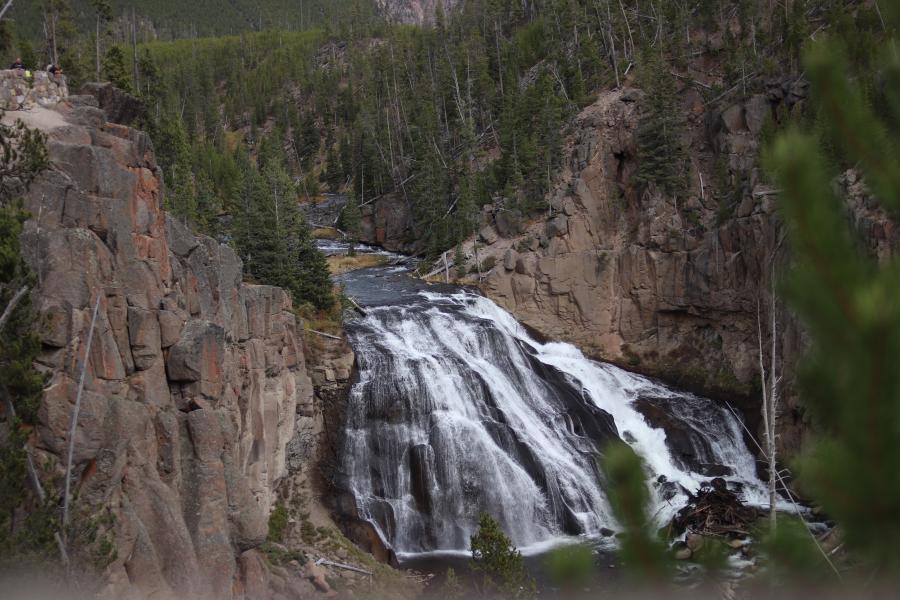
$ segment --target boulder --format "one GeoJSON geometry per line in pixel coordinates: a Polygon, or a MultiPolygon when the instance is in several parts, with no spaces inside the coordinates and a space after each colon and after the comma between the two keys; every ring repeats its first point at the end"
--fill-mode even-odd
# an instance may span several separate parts
{"type": "Polygon", "coordinates": [[[559,215],[548,221],[545,226],[545,234],[548,239],[567,234],[568,232],[568,218],[564,215],[559,215]]]}
{"type": "Polygon", "coordinates": [[[517,253],[512,249],[508,249],[504,255],[503,262],[504,267],[507,271],[511,271],[515,268],[517,260],[517,253]]]}
{"type": "Polygon", "coordinates": [[[150,311],[134,307],[128,307],[128,331],[132,355],[135,369],[141,371],[150,368],[161,355],[161,344],[160,329],[155,311],[150,311]]]}
{"type": "Polygon", "coordinates": [[[722,112],[721,117],[722,124],[725,130],[729,133],[739,133],[747,130],[747,124],[744,115],[744,107],[740,104],[735,104],[722,112]]]}
{"type": "Polygon", "coordinates": [[[767,97],[763,94],[755,94],[745,104],[744,110],[746,123],[749,130],[753,135],[757,135],[761,132],[766,120],[771,116],[771,106],[767,97]]]}
{"type": "Polygon", "coordinates": [[[696,533],[688,533],[685,541],[687,548],[690,552],[697,552],[702,549],[705,543],[705,539],[704,536],[696,533]]]}
{"type": "Polygon", "coordinates": [[[326,572],[324,568],[309,559],[304,566],[304,575],[307,580],[309,580],[318,591],[327,594],[331,594],[332,590],[326,579],[326,572]]]}
{"type": "Polygon", "coordinates": [[[625,88],[620,96],[620,100],[625,103],[632,103],[639,102],[643,100],[646,94],[642,90],[634,88],[625,88]]]}
{"type": "Polygon", "coordinates": [[[238,559],[245,597],[249,600],[262,600],[266,598],[268,594],[269,584],[269,573],[262,555],[256,549],[245,551],[238,559]]]}
{"type": "Polygon", "coordinates": [[[168,310],[160,310],[157,315],[160,330],[161,348],[168,348],[174,344],[179,340],[181,331],[184,321],[178,313],[168,310]]]}
{"type": "Polygon", "coordinates": [[[479,232],[479,237],[481,241],[488,245],[494,244],[499,238],[499,237],[496,231],[493,227],[488,225],[482,228],[479,232]]]}
{"type": "Polygon", "coordinates": [[[112,83],[88,82],[81,87],[80,94],[94,96],[97,100],[99,106],[105,113],[108,121],[119,124],[128,125],[133,123],[144,114],[145,107],[142,101],[135,96],[116,87],[112,83]]]}
{"type": "Polygon", "coordinates": [[[166,364],[167,373],[170,380],[182,382],[191,382],[203,380],[212,381],[221,379],[224,356],[224,331],[222,327],[210,322],[196,319],[188,322],[183,328],[178,342],[171,347],[166,364]]]}
{"type": "Polygon", "coordinates": [[[499,236],[506,238],[510,238],[519,235],[522,231],[522,217],[518,210],[502,210],[494,213],[494,223],[499,236]]]}

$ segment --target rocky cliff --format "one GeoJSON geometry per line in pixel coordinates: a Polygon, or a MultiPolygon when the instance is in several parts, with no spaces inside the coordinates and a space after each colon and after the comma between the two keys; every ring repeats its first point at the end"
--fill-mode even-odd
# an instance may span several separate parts
{"type": "MultiPolygon", "coordinates": [[[[724,400],[741,409],[754,430],[759,422],[759,316],[765,324],[771,318],[772,280],[789,268],[790,256],[777,208],[778,195],[761,174],[759,151],[767,122],[781,122],[807,98],[807,84],[802,80],[768,80],[744,100],[709,107],[694,88],[685,84],[680,93],[687,120],[686,144],[689,158],[688,190],[680,199],[653,192],[640,193],[632,183],[638,159],[634,140],[644,95],[637,89],[608,91],[578,115],[556,186],[549,196],[546,218],[524,225],[500,205],[486,206],[478,239],[480,261],[494,257],[480,284],[486,293],[529,325],[551,338],[573,342],[589,354],[724,400]]],[[[804,345],[802,328],[790,311],[776,300],[778,327],[777,353],[784,372],[784,398],[780,423],[782,451],[791,456],[799,450],[809,429],[808,418],[794,390],[793,375],[804,345]]],[[[840,180],[848,202],[848,215],[875,256],[885,258],[898,246],[898,230],[851,171],[840,180]]],[[[475,259],[475,244],[468,245],[468,254],[475,259]]]]}
{"type": "Polygon", "coordinates": [[[51,167],[31,188],[26,203],[34,218],[28,222],[22,243],[38,282],[36,301],[41,317],[42,354],[38,363],[49,379],[32,441],[35,455],[51,488],[61,490],[69,429],[82,363],[86,363],[86,378],[74,443],[75,512],[83,516],[106,512],[112,517],[100,533],[111,537],[115,558],[104,570],[105,596],[211,598],[259,597],[268,572],[256,548],[266,539],[268,514],[276,498],[276,488],[287,473],[285,445],[317,427],[311,383],[306,371],[303,346],[289,296],[280,288],[242,283],[242,263],[229,247],[195,234],[161,209],[163,190],[150,139],[142,132],[109,122],[92,98],[76,97],[55,107],[24,114],[30,125],[47,130],[51,167]],[[91,349],[85,353],[94,304],[99,304],[91,349]]]}
{"type": "MultiPolygon", "coordinates": [[[[677,198],[654,192],[640,193],[632,181],[638,162],[635,136],[645,94],[634,88],[605,91],[576,117],[563,150],[562,165],[541,218],[525,220],[501,198],[484,207],[478,234],[463,247],[467,262],[457,272],[464,281],[480,285],[485,293],[545,337],[573,342],[588,354],[724,400],[741,409],[753,429],[759,422],[758,315],[766,322],[770,313],[772,276],[790,265],[790,254],[777,210],[778,195],[761,174],[759,150],[767,122],[782,122],[806,100],[808,89],[803,79],[755,81],[756,92],[739,101],[726,98],[708,105],[694,86],[683,84],[679,92],[687,124],[684,142],[688,152],[688,191],[677,198]]],[[[782,450],[791,455],[801,447],[810,423],[793,389],[792,378],[804,344],[802,330],[790,311],[778,302],[779,337],[777,354],[784,366],[785,382],[781,438],[782,450]]],[[[852,171],[841,179],[851,218],[874,256],[884,259],[899,246],[900,234],[852,171]]],[[[399,198],[388,196],[369,206],[364,213],[364,238],[389,248],[415,249],[408,211],[399,198]]]]}
{"type": "Polygon", "coordinates": [[[381,14],[391,22],[410,24],[425,24],[433,22],[436,10],[439,6],[445,13],[458,4],[458,0],[377,0],[376,4],[381,14]]]}
{"type": "Polygon", "coordinates": [[[549,196],[546,218],[522,227],[500,207],[490,207],[483,215],[480,257],[496,256],[496,264],[481,282],[486,293],[545,335],[573,342],[589,354],[693,388],[739,400],[750,393],[758,367],[756,313],[758,301],[767,302],[769,275],[780,229],[773,202],[754,164],[760,128],[773,107],[764,95],[734,108],[741,118],[713,124],[722,115],[707,115],[701,105],[691,106],[691,95],[684,98],[691,125],[691,192],[679,200],[656,192],[639,193],[631,183],[637,163],[635,136],[643,96],[639,90],[607,92],[578,116],[556,187],[549,196]],[[746,193],[730,215],[723,212],[723,198],[716,198],[713,184],[717,155],[729,174],[728,185],[740,185],[737,173],[746,174],[746,193]]]}

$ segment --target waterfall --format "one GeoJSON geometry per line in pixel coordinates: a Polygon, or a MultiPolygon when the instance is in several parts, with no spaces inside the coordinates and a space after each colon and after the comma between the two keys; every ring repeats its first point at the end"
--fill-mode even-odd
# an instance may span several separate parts
{"type": "Polygon", "coordinates": [[[739,422],[728,410],[704,398],[680,392],[608,364],[587,359],[571,344],[538,342],[509,314],[488,299],[462,290],[443,293],[420,292],[415,299],[368,308],[366,317],[348,323],[348,333],[358,358],[359,380],[350,391],[344,457],[347,483],[360,517],[371,522],[385,542],[400,555],[437,551],[466,551],[482,510],[492,515],[518,547],[527,547],[565,536],[599,534],[603,528],[617,528],[606,497],[598,457],[605,443],[622,438],[646,461],[657,520],[668,520],[703,482],[718,474],[741,488],[749,502],[765,502],[765,489],[756,476],[754,460],[744,443],[739,422]]]}

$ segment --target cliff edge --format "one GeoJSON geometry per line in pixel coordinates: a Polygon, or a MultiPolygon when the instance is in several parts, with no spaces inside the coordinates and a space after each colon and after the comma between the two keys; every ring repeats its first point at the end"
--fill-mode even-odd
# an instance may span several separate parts
{"type": "Polygon", "coordinates": [[[18,117],[47,132],[51,167],[32,186],[25,201],[33,217],[23,235],[23,247],[38,284],[34,300],[40,314],[42,352],[38,361],[48,380],[32,441],[33,453],[50,489],[62,489],[70,422],[83,361],[87,372],[74,443],[74,511],[79,515],[109,514],[101,533],[112,538],[114,560],[104,568],[105,597],[256,598],[265,587],[266,568],[257,549],[267,536],[269,512],[276,500],[276,488],[287,473],[285,449],[291,439],[321,427],[305,365],[304,348],[289,296],[280,288],[242,283],[242,263],[229,247],[192,232],[161,208],[164,192],[150,139],[144,132],[109,122],[93,97],[71,97],[50,108],[37,106],[28,113],[7,113],[6,119],[18,117]],[[90,352],[84,355],[95,302],[99,304],[90,352]]]}

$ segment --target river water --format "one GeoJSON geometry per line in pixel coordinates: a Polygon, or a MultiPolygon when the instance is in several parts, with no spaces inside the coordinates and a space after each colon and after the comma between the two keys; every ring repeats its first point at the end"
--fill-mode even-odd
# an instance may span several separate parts
{"type": "MultiPolygon", "coordinates": [[[[611,545],[618,526],[610,509],[599,459],[606,444],[622,439],[645,460],[655,519],[661,524],[669,520],[699,487],[714,476],[722,476],[751,503],[765,504],[766,494],[736,417],[721,405],[585,356],[571,344],[536,340],[512,315],[475,291],[451,285],[429,284],[408,276],[409,262],[391,255],[394,264],[350,272],[335,278],[367,312],[344,323],[358,362],[358,381],[352,388],[347,408],[343,469],[347,491],[354,499],[357,517],[370,522],[387,546],[403,561],[467,555],[480,511],[491,514],[524,555],[534,554],[567,540],[588,538],[600,546],[611,545]]],[[[330,241],[329,253],[341,252],[340,245],[330,241]]]]}

